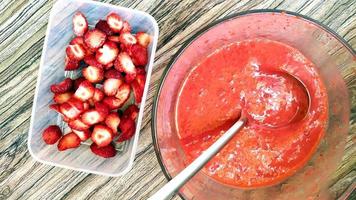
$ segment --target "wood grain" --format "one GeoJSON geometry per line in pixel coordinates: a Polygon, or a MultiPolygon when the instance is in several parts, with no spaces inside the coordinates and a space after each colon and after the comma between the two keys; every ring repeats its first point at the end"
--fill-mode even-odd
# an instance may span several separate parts
{"type": "MultiPolygon", "coordinates": [[[[118,178],[105,177],[53,167],[36,162],[32,159],[27,150],[27,136],[36,81],[40,59],[49,13],[54,1],[50,0],[0,0],[0,199],[145,199],[152,194],[166,182],[155,156],[152,144],[150,122],[152,102],[158,83],[163,71],[174,54],[190,36],[203,28],[207,24],[230,14],[245,10],[266,8],[281,9],[297,12],[317,20],[331,28],[341,36],[355,49],[356,45],[356,1],[350,0],[331,0],[327,1],[319,0],[310,1],[304,0],[297,1],[291,0],[224,1],[220,0],[195,0],[175,1],[163,0],[159,1],[145,0],[103,1],[110,3],[145,11],[151,14],[158,21],[160,29],[160,35],[153,76],[151,80],[150,87],[140,139],[138,151],[133,169],[125,176],[118,178]]],[[[355,188],[356,172],[356,80],[348,82],[348,86],[352,99],[352,114],[350,122],[351,126],[349,137],[343,160],[333,178],[334,183],[330,189],[335,199],[343,195],[347,188],[355,188]]]]}

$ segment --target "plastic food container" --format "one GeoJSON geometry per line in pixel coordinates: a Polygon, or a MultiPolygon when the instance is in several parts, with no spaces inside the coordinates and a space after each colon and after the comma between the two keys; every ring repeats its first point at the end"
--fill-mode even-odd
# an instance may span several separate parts
{"type": "Polygon", "coordinates": [[[35,94],[29,133],[28,142],[29,153],[37,160],[46,164],[87,172],[109,176],[119,176],[128,172],[132,167],[136,151],[146,97],[154,60],[154,56],[158,38],[158,25],[154,18],[147,13],[131,9],[98,2],[81,0],[60,0],[55,3],[50,14],[41,61],[35,94]],[[76,74],[72,73],[64,72],[65,48],[74,36],[72,29],[72,17],[76,11],[80,11],[86,15],[90,27],[94,26],[99,19],[104,19],[111,12],[117,13],[131,24],[133,32],[143,31],[154,37],[148,49],[148,54],[149,61],[146,67],[147,74],[146,83],[138,117],[136,123],[136,132],[134,137],[130,140],[117,145],[118,154],[112,158],[106,159],[95,155],[90,151],[89,146],[91,142],[85,143],[76,149],[59,152],[56,145],[46,145],[42,139],[42,132],[49,124],[57,124],[63,129],[64,133],[68,132],[67,128],[62,121],[60,115],[49,109],[49,105],[54,102],[52,100],[53,95],[49,89],[50,85],[62,81],[65,76],[74,78],[76,74]]]}

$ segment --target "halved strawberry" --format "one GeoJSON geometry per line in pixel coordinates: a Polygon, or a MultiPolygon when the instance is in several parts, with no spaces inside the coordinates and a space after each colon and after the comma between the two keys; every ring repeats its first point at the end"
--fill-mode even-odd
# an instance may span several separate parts
{"type": "Polygon", "coordinates": [[[121,79],[122,79],[122,75],[121,74],[118,70],[114,69],[110,69],[106,71],[105,72],[104,77],[108,79],[110,78],[121,79]]]}
{"type": "Polygon", "coordinates": [[[89,65],[92,66],[98,67],[100,68],[104,68],[104,66],[96,60],[95,56],[93,55],[89,55],[91,56],[87,56],[84,58],[84,62],[89,65]]]}
{"type": "Polygon", "coordinates": [[[96,109],[91,109],[87,111],[82,114],[81,119],[84,123],[88,125],[92,125],[96,124],[105,120],[105,116],[101,115],[96,109]]]}
{"type": "Polygon", "coordinates": [[[63,93],[67,92],[71,90],[73,85],[72,79],[68,78],[65,79],[61,82],[57,84],[54,84],[50,86],[50,90],[54,93],[63,93]]]}
{"type": "Polygon", "coordinates": [[[123,22],[123,27],[121,31],[121,33],[127,32],[131,32],[131,28],[130,24],[126,21],[123,22]]]}
{"type": "Polygon", "coordinates": [[[83,36],[88,29],[88,23],[86,19],[86,18],[83,13],[79,12],[77,12],[73,17],[73,30],[75,35],[79,36],[83,36]]]}
{"type": "Polygon", "coordinates": [[[146,48],[150,43],[151,41],[151,36],[148,34],[143,32],[139,32],[136,34],[136,38],[138,43],[139,44],[144,47],[146,48]]]}
{"type": "Polygon", "coordinates": [[[91,151],[95,154],[101,157],[106,158],[114,157],[116,154],[116,150],[114,146],[110,142],[110,144],[106,146],[100,147],[96,144],[94,143],[92,143],[90,147],[91,151]]]}
{"type": "Polygon", "coordinates": [[[49,107],[50,109],[55,111],[61,114],[60,109],[60,104],[51,104],[49,107]]]}
{"type": "Polygon", "coordinates": [[[111,96],[107,96],[103,99],[103,103],[104,103],[111,109],[109,110],[114,110],[120,108],[123,104],[121,100],[116,98],[116,97],[111,96]]]}
{"type": "Polygon", "coordinates": [[[69,99],[66,103],[67,103],[72,106],[76,108],[77,109],[82,112],[83,110],[84,112],[84,102],[83,102],[80,100],[76,98],[73,97],[69,99]]]}
{"type": "Polygon", "coordinates": [[[132,87],[135,98],[136,103],[140,103],[142,100],[143,93],[144,91],[144,87],[140,86],[139,82],[135,79],[131,84],[131,88],[132,87]]]}
{"type": "Polygon", "coordinates": [[[115,62],[115,69],[116,69],[121,72],[126,72],[124,73],[129,74],[135,77],[136,75],[136,70],[135,66],[132,61],[130,56],[125,52],[121,52],[118,56],[115,62]]]}
{"type": "Polygon", "coordinates": [[[109,111],[110,111],[108,106],[104,103],[100,102],[96,102],[95,104],[95,108],[105,119],[106,117],[109,113],[109,111]]]}
{"type": "Polygon", "coordinates": [[[103,80],[104,78],[104,70],[101,68],[93,66],[88,66],[82,70],[82,73],[85,78],[92,83],[97,83],[103,80]]]}
{"type": "Polygon", "coordinates": [[[66,54],[65,61],[65,65],[64,69],[67,71],[71,71],[76,70],[80,67],[79,65],[79,61],[72,59],[70,59],[66,54]]]}
{"type": "Polygon", "coordinates": [[[103,100],[105,96],[104,92],[100,89],[99,88],[95,88],[94,96],[92,97],[93,103],[99,102],[103,100]]]}
{"type": "Polygon", "coordinates": [[[56,125],[50,125],[44,130],[42,134],[42,138],[46,144],[50,144],[48,145],[55,144],[62,136],[62,132],[60,128],[56,125]]]}
{"type": "Polygon", "coordinates": [[[120,100],[122,105],[127,101],[130,96],[131,89],[129,84],[125,83],[121,85],[118,90],[115,96],[116,98],[120,100]]]}
{"type": "Polygon", "coordinates": [[[130,83],[136,79],[136,76],[138,76],[143,75],[144,77],[146,76],[146,72],[145,72],[144,68],[140,67],[136,67],[136,69],[137,75],[135,74],[136,75],[126,74],[125,77],[125,82],[130,83]]]}
{"type": "Polygon", "coordinates": [[[74,91],[78,89],[80,84],[87,79],[83,78],[85,77],[80,77],[74,80],[74,82],[73,87],[74,91]]]}
{"type": "Polygon", "coordinates": [[[67,118],[73,120],[71,119],[76,119],[81,113],[82,111],[78,109],[74,106],[73,106],[67,102],[66,102],[60,105],[60,113],[64,115],[67,118]]]}
{"type": "Polygon", "coordinates": [[[123,80],[121,79],[111,78],[109,78],[105,80],[103,84],[104,93],[108,96],[114,96],[117,92],[120,86],[123,82],[123,80]]]}
{"type": "Polygon", "coordinates": [[[124,110],[123,117],[127,118],[131,118],[132,120],[136,120],[137,117],[139,112],[139,108],[134,104],[130,105],[125,111],[124,110]]]}
{"type": "Polygon", "coordinates": [[[96,49],[100,48],[105,42],[106,38],[106,34],[103,32],[97,29],[92,29],[94,30],[89,30],[84,36],[84,41],[86,45],[90,48],[95,50],[96,49]]]}
{"type": "Polygon", "coordinates": [[[65,93],[55,93],[53,98],[54,102],[59,103],[57,104],[61,104],[68,101],[72,96],[74,94],[71,92],[67,92],[65,93]]]}
{"type": "Polygon", "coordinates": [[[90,128],[90,126],[85,123],[80,119],[76,119],[71,121],[68,123],[68,125],[70,128],[82,131],[86,130],[90,128]]]}
{"type": "Polygon", "coordinates": [[[91,133],[90,130],[83,130],[83,131],[72,129],[72,132],[76,134],[80,139],[81,141],[85,141],[91,137],[91,133]]]}
{"type": "Polygon", "coordinates": [[[66,49],[66,54],[69,58],[70,59],[74,60],[78,60],[78,61],[83,59],[85,57],[86,51],[84,47],[82,45],[78,44],[74,44],[72,45],[68,45],[66,49]]]}
{"type": "Polygon", "coordinates": [[[114,33],[109,26],[106,20],[99,20],[95,26],[95,28],[100,30],[104,32],[107,36],[113,35],[114,33]]]}
{"type": "Polygon", "coordinates": [[[121,37],[118,36],[109,36],[108,39],[109,40],[113,42],[118,43],[120,42],[119,38],[121,37]]]}
{"type": "Polygon", "coordinates": [[[109,145],[113,139],[113,135],[112,130],[108,127],[104,125],[95,125],[91,136],[92,141],[99,147],[103,147],[109,145]]]}
{"type": "Polygon", "coordinates": [[[123,26],[123,21],[120,16],[114,13],[112,13],[108,15],[106,19],[108,24],[112,31],[118,33],[122,30],[123,26]]]}
{"type": "Polygon", "coordinates": [[[78,36],[74,38],[74,40],[73,38],[69,44],[72,45],[77,44],[81,45],[85,47],[84,38],[82,36],[78,36]]]}
{"type": "Polygon", "coordinates": [[[120,123],[120,118],[117,112],[112,112],[106,117],[105,122],[105,124],[110,128],[111,128],[113,132],[116,136],[117,133],[117,130],[120,123]]]}
{"type": "Polygon", "coordinates": [[[75,134],[76,133],[71,132],[62,137],[59,141],[58,145],[57,146],[59,151],[63,151],[68,149],[75,148],[79,147],[81,142],[80,138],[75,134]]]}
{"type": "Polygon", "coordinates": [[[136,128],[135,121],[130,118],[122,118],[120,123],[119,127],[121,131],[121,134],[118,140],[116,141],[120,142],[128,140],[134,135],[136,128]]]}
{"type": "Polygon", "coordinates": [[[124,45],[127,46],[129,46],[137,43],[137,40],[134,35],[133,35],[129,32],[125,32],[121,34],[120,35],[119,41],[124,45]]]}
{"type": "Polygon", "coordinates": [[[144,88],[146,80],[146,75],[144,74],[139,74],[136,76],[136,80],[141,88],[144,88]]]}
{"type": "Polygon", "coordinates": [[[116,58],[119,52],[119,50],[114,42],[108,41],[106,42],[105,42],[103,46],[96,52],[96,58],[98,62],[104,65],[106,65],[113,62],[116,58]]]}
{"type": "Polygon", "coordinates": [[[135,80],[136,76],[136,74],[127,74],[124,76],[125,80],[126,83],[130,83],[135,80]]]}
{"type": "Polygon", "coordinates": [[[94,86],[88,81],[86,80],[81,83],[76,91],[75,90],[74,97],[75,97],[83,101],[83,102],[88,100],[94,96],[94,92],[95,90],[94,86]]]}
{"type": "Polygon", "coordinates": [[[127,47],[127,51],[129,55],[132,59],[133,64],[136,66],[145,66],[147,64],[148,60],[148,56],[147,49],[140,45],[136,44],[134,45],[133,45],[128,48],[127,47]]]}

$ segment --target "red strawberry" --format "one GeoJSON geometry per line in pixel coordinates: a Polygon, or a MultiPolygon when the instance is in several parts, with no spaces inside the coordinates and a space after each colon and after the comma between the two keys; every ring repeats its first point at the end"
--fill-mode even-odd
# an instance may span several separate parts
{"type": "Polygon", "coordinates": [[[103,91],[101,89],[97,88],[95,88],[94,96],[92,97],[93,103],[99,102],[103,100],[105,95],[103,91]]]}
{"type": "Polygon", "coordinates": [[[124,78],[125,78],[125,82],[128,83],[130,83],[135,80],[136,76],[136,74],[126,74],[124,78]]]}
{"type": "Polygon", "coordinates": [[[83,78],[85,77],[80,77],[74,80],[74,88],[73,86],[74,91],[78,89],[80,84],[87,79],[83,78]]]}
{"type": "Polygon", "coordinates": [[[60,104],[51,104],[49,107],[50,109],[56,111],[56,112],[61,113],[60,110],[60,104]]]}
{"type": "Polygon", "coordinates": [[[88,125],[92,125],[96,124],[105,120],[105,116],[101,115],[98,111],[94,109],[91,109],[87,111],[82,114],[81,118],[84,123],[88,125]]]}
{"type": "Polygon", "coordinates": [[[96,60],[95,56],[93,55],[89,55],[91,56],[87,56],[84,58],[84,62],[89,65],[92,66],[98,67],[100,68],[104,68],[104,66],[96,60]]]}
{"type": "Polygon", "coordinates": [[[120,16],[114,13],[112,13],[108,15],[106,19],[107,19],[107,22],[112,31],[117,32],[115,33],[119,33],[122,30],[123,26],[123,21],[120,16]]]}
{"type": "Polygon", "coordinates": [[[136,40],[135,36],[128,32],[125,32],[121,34],[120,35],[119,41],[125,46],[129,46],[137,43],[137,38],[136,40]]]}
{"type": "Polygon", "coordinates": [[[71,59],[66,55],[65,60],[65,69],[66,71],[70,71],[77,70],[79,67],[79,62],[77,60],[71,59]]]}
{"type": "Polygon", "coordinates": [[[89,30],[84,36],[84,41],[87,46],[91,49],[97,49],[101,47],[105,42],[106,38],[106,34],[103,32],[97,29],[92,29],[94,30],[89,30]]]}
{"type": "Polygon", "coordinates": [[[91,137],[91,132],[88,130],[83,130],[83,131],[72,129],[73,133],[74,133],[79,137],[81,141],[85,141],[91,137]]]}
{"type": "Polygon", "coordinates": [[[112,112],[106,117],[105,122],[105,123],[113,132],[115,134],[117,133],[117,129],[120,123],[120,118],[118,114],[119,113],[113,112],[112,112]]]}
{"type": "Polygon", "coordinates": [[[74,119],[78,117],[81,113],[82,111],[78,109],[74,106],[73,106],[67,102],[60,105],[60,113],[64,115],[66,118],[70,119],[74,119]]]}
{"type": "Polygon", "coordinates": [[[137,81],[139,85],[142,89],[143,90],[145,85],[146,79],[146,78],[145,74],[138,74],[136,77],[136,81],[137,81]]]}
{"type": "Polygon", "coordinates": [[[108,39],[109,40],[113,42],[118,43],[120,42],[119,38],[121,37],[118,36],[109,36],[108,39]]]}
{"type": "Polygon", "coordinates": [[[103,46],[96,52],[96,58],[98,62],[104,65],[106,65],[113,62],[116,58],[119,52],[119,50],[114,42],[108,41],[106,42],[105,42],[103,46]]]}
{"type": "Polygon", "coordinates": [[[78,60],[78,61],[83,59],[85,57],[86,51],[84,47],[82,45],[78,44],[73,44],[75,45],[68,45],[66,49],[66,54],[69,58],[70,59],[74,60],[78,60]]]}
{"type": "Polygon", "coordinates": [[[85,48],[84,39],[82,36],[77,36],[79,37],[75,37],[75,38],[71,40],[70,45],[78,44],[84,46],[85,48]]]}
{"type": "Polygon", "coordinates": [[[109,145],[113,139],[113,135],[112,130],[108,127],[104,125],[95,125],[91,136],[92,141],[99,147],[103,147],[109,145]]]}
{"type": "Polygon", "coordinates": [[[75,119],[75,120],[70,121],[68,124],[69,127],[73,129],[80,130],[78,131],[83,131],[89,129],[90,127],[90,126],[83,122],[83,121],[79,119],[75,119]]]}
{"type": "Polygon", "coordinates": [[[136,44],[129,47],[128,50],[129,55],[132,59],[133,64],[137,66],[145,66],[147,64],[148,60],[148,56],[147,49],[145,47],[136,44]]]}
{"type": "Polygon", "coordinates": [[[94,87],[89,81],[86,80],[81,83],[76,91],[75,90],[74,97],[75,97],[79,99],[84,102],[85,101],[86,101],[93,97],[94,95],[95,88],[94,87]]]}
{"type": "Polygon", "coordinates": [[[58,145],[57,146],[59,151],[63,151],[68,149],[75,148],[79,147],[81,142],[80,138],[75,134],[76,133],[71,132],[62,137],[59,141],[58,145]]]}
{"type": "Polygon", "coordinates": [[[105,71],[104,77],[108,79],[111,78],[118,79],[122,79],[122,76],[120,72],[115,69],[112,69],[105,71]]]}
{"type": "Polygon", "coordinates": [[[117,91],[122,83],[123,83],[123,80],[121,79],[111,78],[109,78],[105,80],[103,85],[104,93],[108,96],[114,96],[117,92],[117,91]]]}
{"type": "Polygon", "coordinates": [[[111,144],[108,145],[103,147],[100,147],[94,143],[92,143],[90,147],[91,151],[95,154],[101,157],[107,158],[114,157],[116,155],[116,151],[115,147],[111,144]]]}
{"type": "Polygon", "coordinates": [[[150,43],[151,41],[151,36],[148,34],[143,32],[139,32],[136,34],[136,38],[138,43],[139,44],[144,47],[146,48],[150,43]]]}
{"type": "Polygon", "coordinates": [[[104,70],[101,68],[93,66],[88,66],[82,70],[82,73],[85,78],[92,83],[97,83],[103,80],[104,78],[104,70]]]}
{"type": "Polygon", "coordinates": [[[135,121],[130,118],[122,118],[120,123],[119,127],[122,133],[119,138],[118,141],[119,142],[125,141],[129,139],[134,135],[136,128],[135,121]]]}
{"type": "Polygon", "coordinates": [[[109,113],[109,108],[105,103],[97,102],[95,104],[95,108],[105,119],[106,117],[109,113]]]}
{"type": "Polygon", "coordinates": [[[61,104],[65,102],[66,102],[72,97],[73,93],[69,92],[65,92],[67,93],[55,93],[53,98],[54,102],[59,103],[57,104],[61,104]]]}
{"type": "Polygon", "coordinates": [[[121,100],[116,98],[116,97],[111,96],[107,96],[103,99],[103,103],[105,103],[110,109],[111,110],[117,109],[121,107],[123,104],[121,100]]]}
{"type": "Polygon", "coordinates": [[[73,30],[75,35],[79,36],[83,36],[88,29],[88,23],[85,16],[80,12],[77,12],[73,17],[73,30]]]}
{"type": "Polygon", "coordinates": [[[84,103],[80,100],[76,98],[72,98],[74,97],[70,98],[67,102],[69,104],[74,107],[80,111],[83,111],[84,109],[84,103]]]}
{"type": "Polygon", "coordinates": [[[138,115],[139,109],[136,105],[133,104],[131,105],[124,111],[123,116],[123,117],[128,118],[132,118],[130,119],[134,120],[136,119],[138,115]]]}
{"type": "Polygon", "coordinates": [[[144,91],[144,87],[140,86],[139,82],[135,79],[131,84],[131,88],[132,87],[135,98],[136,103],[140,103],[142,100],[143,93],[144,91]]]}
{"type": "Polygon", "coordinates": [[[123,27],[121,31],[121,33],[127,32],[131,32],[131,28],[130,24],[126,21],[123,22],[123,27]]]}
{"type": "Polygon", "coordinates": [[[109,26],[106,20],[99,20],[95,26],[95,28],[100,30],[104,32],[105,34],[109,36],[114,34],[114,33],[109,26]]]}
{"type": "Polygon", "coordinates": [[[60,128],[56,125],[51,125],[45,129],[42,134],[42,138],[46,144],[55,144],[62,136],[62,132],[60,128]]]}
{"type": "Polygon", "coordinates": [[[129,84],[125,83],[121,85],[118,90],[115,96],[118,99],[123,103],[121,103],[122,105],[126,102],[130,96],[131,89],[129,84]]]}
{"type": "Polygon", "coordinates": [[[126,72],[124,73],[129,74],[133,76],[136,76],[136,70],[135,66],[132,61],[130,56],[125,52],[121,52],[118,56],[115,62],[115,69],[116,69],[121,72],[126,72]]]}
{"type": "Polygon", "coordinates": [[[61,82],[57,84],[54,84],[50,86],[50,90],[54,93],[63,93],[67,92],[71,90],[73,85],[72,80],[73,79],[67,78],[65,79],[61,82]]]}

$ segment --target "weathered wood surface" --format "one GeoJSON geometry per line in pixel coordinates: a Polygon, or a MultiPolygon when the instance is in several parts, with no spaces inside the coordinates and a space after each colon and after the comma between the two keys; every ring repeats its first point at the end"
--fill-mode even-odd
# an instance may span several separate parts
{"type": "MultiPolygon", "coordinates": [[[[153,15],[159,23],[160,33],[158,48],[155,61],[155,67],[150,87],[138,150],[134,166],[131,172],[121,178],[112,178],[73,171],[49,166],[36,162],[29,154],[27,148],[27,136],[36,81],[49,13],[54,0],[0,0],[0,199],[145,199],[154,192],[166,182],[155,156],[152,144],[150,123],[152,100],[157,88],[158,82],[165,67],[174,54],[190,35],[198,31],[207,24],[232,13],[245,10],[267,8],[283,9],[300,13],[317,20],[328,26],[339,34],[355,49],[356,45],[356,0],[332,0],[328,1],[318,0],[309,1],[305,0],[294,1],[273,0],[241,1],[201,0],[171,1],[137,0],[114,1],[106,0],[105,2],[143,10],[153,15]]],[[[352,95],[352,107],[351,128],[347,146],[343,160],[334,176],[334,183],[330,189],[335,199],[343,195],[348,188],[355,188],[356,174],[356,83],[355,79],[348,83],[349,90],[352,95]]]]}

